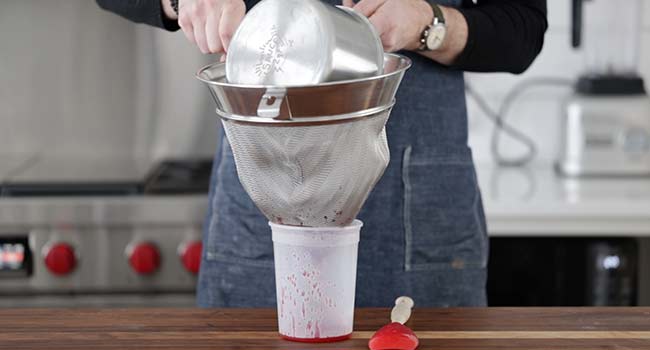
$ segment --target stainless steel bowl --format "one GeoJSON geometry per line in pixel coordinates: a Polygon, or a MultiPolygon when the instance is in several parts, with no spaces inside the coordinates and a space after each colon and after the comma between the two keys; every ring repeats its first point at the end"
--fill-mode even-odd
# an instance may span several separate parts
{"type": "Polygon", "coordinates": [[[240,84],[289,86],[317,84],[328,81],[345,80],[379,75],[382,71],[383,49],[381,42],[374,28],[367,18],[351,9],[340,6],[336,7],[317,0],[263,0],[251,9],[238,28],[232,39],[228,52],[226,63],[226,74],[228,82],[240,84]]]}
{"type": "Polygon", "coordinates": [[[411,60],[404,56],[386,53],[383,60],[383,74],[365,78],[324,83],[313,85],[285,87],[235,84],[227,83],[226,78],[226,63],[215,63],[202,68],[197,74],[197,78],[207,84],[217,105],[217,113],[220,117],[241,122],[274,124],[281,125],[294,124],[298,125],[335,123],[340,121],[374,115],[391,107],[398,87],[405,72],[411,65],[411,60]]]}

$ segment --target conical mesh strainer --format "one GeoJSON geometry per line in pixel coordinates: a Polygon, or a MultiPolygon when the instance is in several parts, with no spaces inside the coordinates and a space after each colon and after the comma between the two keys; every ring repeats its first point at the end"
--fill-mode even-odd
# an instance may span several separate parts
{"type": "Polygon", "coordinates": [[[372,116],[334,124],[278,127],[255,124],[246,124],[228,120],[222,122],[232,148],[240,180],[247,192],[259,208],[271,221],[282,224],[313,226],[345,226],[355,218],[367,196],[388,164],[389,154],[384,127],[389,111],[385,111],[372,116]]]}
{"type": "Polygon", "coordinates": [[[410,65],[410,61],[401,55],[386,54],[384,62],[384,74],[376,77],[299,87],[246,86],[225,83],[224,64],[213,64],[200,70],[197,77],[207,83],[217,104],[217,113],[220,117],[233,152],[240,181],[254,202],[269,220],[278,224],[319,227],[348,225],[355,219],[368,195],[385,170],[389,157],[385,128],[396,91],[404,72],[410,65]]]}

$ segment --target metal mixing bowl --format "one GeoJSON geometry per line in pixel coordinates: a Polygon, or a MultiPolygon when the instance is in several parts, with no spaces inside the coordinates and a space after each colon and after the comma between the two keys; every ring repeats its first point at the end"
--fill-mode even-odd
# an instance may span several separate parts
{"type": "Polygon", "coordinates": [[[349,8],[329,5],[318,0],[263,0],[251,9],[245,17],[231,40],[226,62],[226,74],[228,82],[240,84],[290,86],[316,84],[329,81],[344,80],[374,76],[382,74],[383,48],[381,42],[374,28],[366,17],[349,8]]]}

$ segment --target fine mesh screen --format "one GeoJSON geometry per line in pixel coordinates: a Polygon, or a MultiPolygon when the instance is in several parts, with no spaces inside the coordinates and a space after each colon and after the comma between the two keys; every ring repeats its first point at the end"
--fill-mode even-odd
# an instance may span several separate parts
{"type": "Polygon", "coordinates": [[[258,207],[269,220],[279,224],[316,227],[348,225],[355,219],[368,195],[385,170],[389,160],[389,152],[386,137],[385,126],[390,110],[375,115],[336,124],[309,126],[299,126],[259,124],[245,124],[230,120],[223,120],[224,128],[233,152],[240,181],[247,192],[258,207]]]}

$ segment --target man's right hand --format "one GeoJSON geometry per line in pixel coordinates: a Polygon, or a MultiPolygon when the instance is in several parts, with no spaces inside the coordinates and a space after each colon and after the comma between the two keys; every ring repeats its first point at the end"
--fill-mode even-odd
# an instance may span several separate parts
{"type": "MultiPolygon", "coordinates": [[[[179,0],[179,6],[178,23],[188,40],[196,44],[202,53],[226,53],[231,39],[245,14],[246,8],[243,0],[179,0]]],[[[167,16],[173,19],[175,14],[169,15],[168,10],[171,6],[168,0],[161,0],[167,16]]]]}

